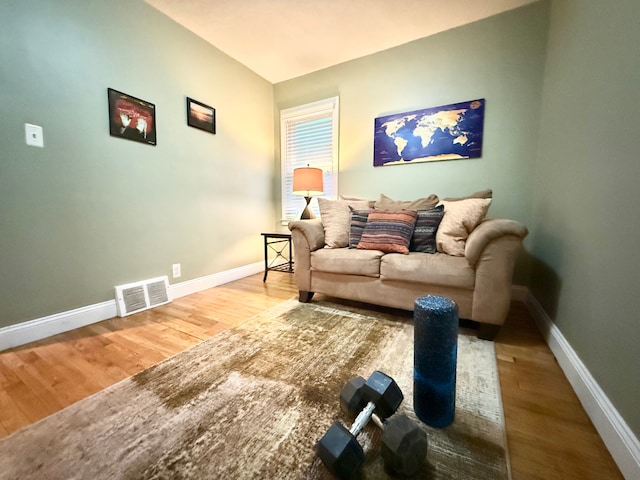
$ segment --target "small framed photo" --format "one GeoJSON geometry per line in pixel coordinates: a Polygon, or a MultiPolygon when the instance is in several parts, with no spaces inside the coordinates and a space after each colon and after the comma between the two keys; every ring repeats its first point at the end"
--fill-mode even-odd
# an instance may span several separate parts
{"type": "Polygon", "coordinates": [[[108,88],[109,119],[110,135],[116,137],[127,139],[155,146],[156,144],[156,124],[155,105],[151,103],[121,92],[108,88]]]}
{"type": "Polygon", "coordinates": [[[187,122],[189,126],[203,130],[213,134],[216,134],[216,112],[214,108],[202,103],[187,97],[187,122]]]}

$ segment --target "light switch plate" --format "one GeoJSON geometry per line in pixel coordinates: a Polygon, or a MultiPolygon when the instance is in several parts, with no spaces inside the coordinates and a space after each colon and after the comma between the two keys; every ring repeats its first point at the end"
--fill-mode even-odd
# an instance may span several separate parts
{"type": "Polygon", "coordinates": [[[25,137],[27,145],[32,146],[43,148],[44,147],[43,134],[43,130],[41,126],[34,125],[26,123],[25,126],[25,137]]]}

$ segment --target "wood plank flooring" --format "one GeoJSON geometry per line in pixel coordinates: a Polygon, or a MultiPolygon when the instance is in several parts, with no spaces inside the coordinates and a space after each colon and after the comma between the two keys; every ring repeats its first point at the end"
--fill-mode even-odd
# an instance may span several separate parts
{"type": "MultiPolygon", "coordinates": [[[[0,353],[0,439],[226,329],[246,321],[256,314],[297,294],[291,275],[272,271],[264,284],[260,274],[175,300],[170,304],[124,318],[115,318],[0,353]]],[[[513,480],[561,479],[599,479],[614,480],[623,478],[526,309],[522,304],[514,303],[507,321],[495,342],[506,422],[513,480]]]]}

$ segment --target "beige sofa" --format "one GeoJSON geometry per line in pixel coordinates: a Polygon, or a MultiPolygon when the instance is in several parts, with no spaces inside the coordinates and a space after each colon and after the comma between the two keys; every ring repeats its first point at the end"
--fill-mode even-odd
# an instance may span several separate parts
{"type": "Polygon", "coordinates": [[[387,253],[373,249],[328,247],[325,236],[326,228],[321,219],[293,221],[289,223],[294,251],[295,277],[300,302],[309,302],[315,292],[336,297],[413,311],[416,298],[426,295],[441,295],[453,300],[458,304],[460,318],[480,322],[478,337],[492,340],[505,320],[510,307],[513,268],[517,255],[528,232],[525,226],[515,221],[503,219],[482,219],[468,233],[458,256],[441,252],[431,253],[411,252],[407,254],[387,253]]]}

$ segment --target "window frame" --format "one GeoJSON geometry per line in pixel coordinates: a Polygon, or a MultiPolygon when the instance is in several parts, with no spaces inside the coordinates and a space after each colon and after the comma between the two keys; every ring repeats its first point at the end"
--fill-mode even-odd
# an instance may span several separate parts
{"type": "MultiPolygon", "coordinates": [[[[336,199],[338,194],[338,153],[339,111],[339,96],[325,99],[285,109],[280,111],[281,173],[281,222],[284,226],[290,221],[298,218],[305,205],[304,197],[292,194],[293,172],[295,168],[307,166],[321,168],[323,172],[324,191],[323,198],[336,199]],[[289,143],[291,127],[295,125],[317,120],[323,118],[331,118],[331,161],[314,162],[304,158],[292,158],[287,147],[289,143]]],[[[311,201],[311,208],[317,216],[319,213],[316,196],[311,201]]]]}

